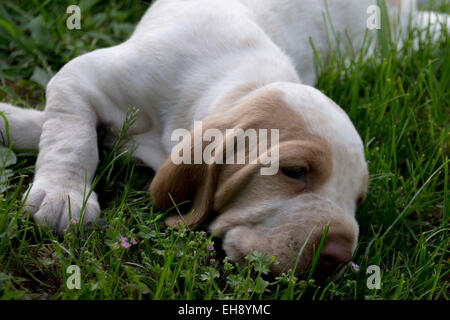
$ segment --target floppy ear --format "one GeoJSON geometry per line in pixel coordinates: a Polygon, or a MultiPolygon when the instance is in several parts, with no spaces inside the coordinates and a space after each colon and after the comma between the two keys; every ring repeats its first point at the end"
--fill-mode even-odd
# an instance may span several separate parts
{"type": "MultiPolygon", "coordinates": [[[[211,164],[183,164],[175,164],[170,156],[157,172],[150,186],[150,194],[157,207],[162,210],[167,210],[176,205],[187,200],[191,201],[188,205],[179,207],[181,214],[169,217],[164,222],[169,226],[175,226],[180,222],[188,226],[198,225],[205,220],[212,209],[213,205],[220,165],[215,163],[211,164]]],[[[188,143],[191,138],[186,137],[179,143],[188,143]]],[[[191,150],[191,156],[193,157],[193,150],[191,150]]]]}
{"type": "MultiPolygon", "coordinates": [[[[167,218],[165,221],[168,226],[176,226],[180,221],[187,226],[197,225],[205,220],[214,207],[214,203],[220,171],[228,166],[221,167],[225,161],[225,150],[226,138],[222,141],[215,141],[217,148],[211,156],[216,160],[206,163],[202,160],[200,164],[194,164],[195,149],[199,149],[203,152],[208,142],[194,140],[195,134],[195,129],[185,136],[176,149],[182,151],[189,150],[191,155],[181,155],[183,159],[190,159],[190,165],[185,162],[176,165],[172,160],[172,156],[167,159],[163,165],[157,172],[150,186],[150,194],[157,207],[162,210],[167,210],[176,205],[187,200],[191,201],[187,207],[181,208],[181,215],[177,215],[167,218]],[[195,143],[201,143],[202,147],[196,148],[195,143]],[[218,161],[220,156],[222,161],[218,161]]],[[[203,130],[211,129],[218,130],[223,134],[227,129],[238,128],[256,128],[260,125],[266,123],[268,116],[273,114],[271,107],[265,112],[260,103],[256,103],[248,108],[241,108],[238,102],[242,100],[242,105],[247,106],[251,101],[245,102],[243,97],[254,89],[254,85],[243,88],[237,88],[237,90],[217,104],[217,113],[202,120],[203,130]]],[[[235,175],[232,174],[238,170],[240,166],[232,166],[226,170],[226,176],[234,176],[229,183],[220,188],[217,199],[218,204],[223,205],[236,188],[231,181],[239,182],[244,181],[243,177],[247,176],[250,171],[245,168],[235,175]]],[[[270,93],[270,97],[277,95],[270,93]]]]}

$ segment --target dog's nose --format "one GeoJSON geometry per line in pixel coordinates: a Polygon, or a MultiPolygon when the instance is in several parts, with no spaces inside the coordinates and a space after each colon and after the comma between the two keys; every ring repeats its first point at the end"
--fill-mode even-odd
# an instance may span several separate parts
{"type": "Polygon", "coordinates": [[[320,268],[327,273],[330,273],[336,270],[338,267],[347,263],[351,260],[352,254],[352,249],[350,244],[344,241],[340,241],[335,239],[331,239],[326,241],[324,246],[322,249],[320,258],[319,263],[320,268]]]}

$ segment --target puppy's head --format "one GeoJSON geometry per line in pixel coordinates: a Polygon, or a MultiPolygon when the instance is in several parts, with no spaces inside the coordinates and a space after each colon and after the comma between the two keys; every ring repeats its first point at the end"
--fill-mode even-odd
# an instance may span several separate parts
{"type": "MultiPolygon", "coordinates": [[[[215,161],[197,164],[175,164],[170,156],[157,173],[150,187],[151,196],[158,208],[167,209],[180,202],[192,200],[182,216],[176,215],[165,220],[167,224],[173,226],[180,222],[195,226],[212,214],[209,230],[223,240],[223,248],[231,260],[242,264],[245,256],[256,250],[276,258],[279,263],[272,267],[272,273],[277,274],[295,267],[297,273],[307,271],[327,225],[329,229],[318,265],[318,271],[327,274],[350,260],[356,245],[358,234],[358,226],[354,217],[357,204],[363,201],[366,193],[368,174],[361,139],[344,111],[319,91],[311,87],[287,83],[276,83],[255,90],[237,91],[222,99],[217,105],[214,113],[202,121],[204,132],[211,128],[224,133],[224,139],[216,144],[215,152],[211,153],[215,161]],[[226,129],[254,130],[258,132],[278,130],[278,142],[269,141],[267,150],[257,145],[259,152],[253,153],[250,138],[246,139],[245,164],[232,164],[227,161],[227,145],[236,151],[237,139],[227,139],[226,129]],[[260,159],[270,154],[273,162],[277,162],[275,174],[263,175],[261,169],[270,165],[260,159]],[[251,154],[257,154],[259,161],[251,161],[251,154]]],[[[177,145],[176,152],[193,151],[189,159],[194,160],[195,149],[205,151],[210,142],[196,141],[194,134],[188,135],[177,145]]]]}

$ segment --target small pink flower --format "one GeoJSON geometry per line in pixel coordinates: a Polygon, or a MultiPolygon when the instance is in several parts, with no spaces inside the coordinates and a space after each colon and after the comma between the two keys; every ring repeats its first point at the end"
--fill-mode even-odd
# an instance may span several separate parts
{"type": "Polygon", "coordinates": [[[137,241],[134,239],[132,239],[131,242],[134,246],[135,245],[137,244],[137,241]]]}
{"type": "Polygon", "coordinates": [[[75,225],[77,224],[77,221],[73,218],[72,217],[71,222],[74,226],[75,225]]]}
{"type": "Polygon", "coordinates": [[[201,234],[203,237],[207,237],[207,233],[203,231],[201,234]]]}
{"type": "Polygon", "coordinates": [[[132,245],[127,241],[127,237],[121,237],[119,241],[121,242],[121,246],[126,249],[127,249],[132,245]]]}
{"type": "Polygon", "coordinates": [[[128,249],[131,245],[130,243],[125,240],[126,241],[122,241],[121,244],[123,248],[128,249]]]}
{"type": "Polygon", "coordinates": [[[356,272],[359,271],[360,268],[356,263],[352,262],[352,267],[356,272]]]}

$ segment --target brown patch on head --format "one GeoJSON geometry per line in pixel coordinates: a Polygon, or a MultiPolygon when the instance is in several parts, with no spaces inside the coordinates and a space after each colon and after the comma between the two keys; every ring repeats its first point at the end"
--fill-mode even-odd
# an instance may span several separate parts
{"type": "Polygon", "coordinates": [[[332,168],[331,155],[328,146],[320,140],[301,140],[299,141],[292,141],[280,142],[279,148],[280,152],[280,170],[275,176],[267,175],[260,175],[259,166],[251,165],[227,165],[222,167],[218,180],[218,184],[214,202],[214,210],[218,212],[229,204],[236,195],[242,193],[245,186],[253,179],[258,179],[257,183],[252,184],[251,190],[245,190],[248,202],[259,202],[269,198],[274,195],[288,197],[292,197],[302,193],[308,193],[313,192],[322,186],[331,174],[332,168]],[[291,178],[282,173],[284,168],[306,168],[306,176],[304,181],[291,178]]]}
{"type": "MultiPolygon", "coordinates": [[[[259,170],[260,164],[256,165],[248,164],[249,153],[246,147],[246,164],[242,165],[232,164],[206,164],[194,165],[186,164],[174,165],[169,157],[156,175],[150,187],[151,196],[158,208],[166,210],[174,206],[170,194],[176,204],[188,200],[192,200],[192,207],[183,213],[184,217],[175,216],[165,221],[170,225],[175,225],[180,219],[190,225],[198,224],[205,220],[211,210],[219,211],[224,207],[238,194],[245,193],[249,195],[248,201],[269,197],[274,194],[296,194],[306,191],[312,191],[321,185],[331,174],[331,152],[326,142],[321,138],[310,133],[307,129],[306,123],[299,114],[287,105],[283,98],[284,93],[276,89],[263,89],[255,90],[258,85],[250,84],[237,88],[223,97],[214,108],[215,112],[203,120],[203,132],[211,128],[217,129],[224,133],[228,129],[268,129],[279,129],[279,136],[280,168],[289,167],[304,167],[308,173],[308,178],[304,186],[297,181],[285,176],[280,172],[275,176],[261,176],[259,170]],[[252,191],[244,188],[251,179],[260,179],[252,191]]],[[[210,143],[203,142],[203,149],[210,143]]],[[[186,137],[181,143],[188,143],[186,137]]],[[[193,139],[190,145],[194,148],[193,139]]],[[[191,139],[195,136],[191,132],[191,139]]]]}
{"type": "MultiPolygon", "coordinates": [[[[272,89],[256,94],[250,94],[241,99],[230,111],[233,115],[234,126],[245,130],[249,128],[258,129],[279,129],[280,168],[304,167],[308,173],[307,186],[300,185],[298,181],[289,178],[279,172],[279,178],[275,179],[271,176],[257,176],[262,180],[259,185],[261,190],[259,194],[263,197],[268,197],[267,190],[269,184],[274,193],[286,192],[297,193],[305,191],[313,191],[326,181],[331,174],[332,169],[331,152],[327,144],[322,138],[310,133],[304,120],[299,114],[286,104],[283,98],[284,93],[280,90],[272,89]]],[[[249,178],[250,173],[258,174],[256,168],[247,166],[230,165],[222,167],[214,207],[216,211],[233,198],[234,194],[242,190],[249,178]]]]}
{"type": "Polygon", "coordinates": [[[237,86],[232,90],[228,92],[222,97],[219,100],[213,107],[214,112],[222,112],[231,106],[234,106],[239,103],[242,99],[248,95],[253,91],[261,87],[261,85],[257,83],[246,83],[242,85],[237,86]]]}

